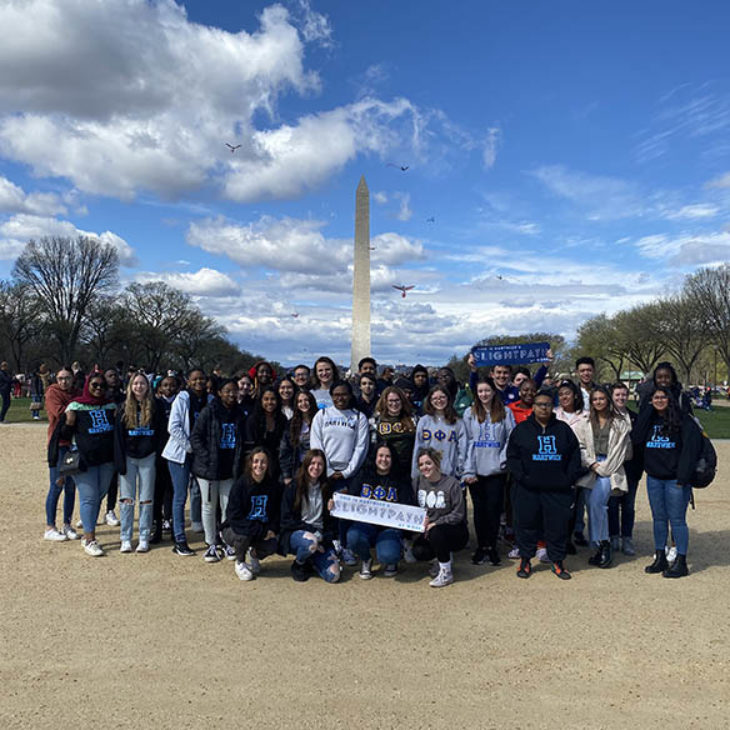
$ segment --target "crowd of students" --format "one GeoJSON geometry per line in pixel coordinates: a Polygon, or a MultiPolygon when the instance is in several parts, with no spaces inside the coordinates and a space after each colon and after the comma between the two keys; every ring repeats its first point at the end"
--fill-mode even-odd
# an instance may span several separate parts
{"type": "Polygon", "coordinates": [[[352,377],[342,379],[333,360],[321,356],[311,369],[303,364],[280,376],[263,360],[233,379],[194,368],[183,379],[172,373],[157,377],[131,371],[124,388],[117,369],[95,370],[84,378],[63,367],[46,390],[50,483],[47,497],[45,539],[60,542],[82,538],[83,550],[92,557],[105,554],[95,535],[98,518],[120,528],[120,553],[146,553],[170,532],[176,556],[195,556],[187,541],[186,507],[189,503],[190,531],[204,534],[206,564],[230,559],[240,580],[253,580],[261,571],[261,560],[276,553],[292,556],[291,577],[302,582],[315,575],[332,584],[339,580],[343,566],[359,566],[359,578],[371,579],[376,559],[385,578],[397,575],[401,560],[430,563],[431,587],[444,587],[454,581],[453,556],[470,542],[465,495],[471,499],[475,545],[472,563],[500,565],[500,544],[507,543],[509,557],[519,559],[517,577],[530,578],[535,556],[563,581],[572,577],[564,561],[580,547],[592,547],[591,565],[608,569],[619,551],[633,556],[634,506],[639,480],[645,470],[653,524],[655,559],[644,570],[673,578],[687,576],[688,534],[686,512],[702,436],[671,363],[659,363],[635,413],[626,407],[629,391],[625,384],[600,385],[594,382],[595,364],[588,356],[576,361],[577,382],[567,378],[551,381],[546,364],[536,371],[502,365],[480,372],[471,356],[469,384],[461,387],[447,366],[432,374],[418,364],[406,378],[386,370],[379,379],[375,359],[365,357],[352,377]],[[418,506],[425,510],[424,532],[406,533],[393,528],[335,518],[332,513],[336,492],[374,500],[418,506]],[[80,523],[72,524],[76,490],[79,496],[80,523]],[[63,492],[63,523],[57,528],[57,506],[63,492]],[[138,539],[134,545],[135,507],[138,539]]]}

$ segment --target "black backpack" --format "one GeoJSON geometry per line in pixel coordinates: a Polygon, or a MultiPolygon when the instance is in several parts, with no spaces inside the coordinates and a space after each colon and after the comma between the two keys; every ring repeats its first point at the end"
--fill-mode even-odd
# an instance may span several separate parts
{"type": "Polygon", "coordinates": [[[699,456],[696,463],[692,484],[692,488],[703,488],[707,487],[711,484],[715,477],[717,469],[717,455],[715,449],[706,433],[697,419],[695,419],[701,431],[702,444],[699,456]]]}

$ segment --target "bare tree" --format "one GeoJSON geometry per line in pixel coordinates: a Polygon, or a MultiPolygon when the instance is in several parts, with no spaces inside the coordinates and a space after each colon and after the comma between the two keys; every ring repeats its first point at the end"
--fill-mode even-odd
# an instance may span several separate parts
{"type": "Polygon", "coordinates": [[[710,341],[716,348],[730,372],[730,264],[726,263],[717,268],[705,268],[689,276],[685,282],[684,291],[696,304],[696,317],[706,326],[710,341]]]}
{"type": "Polygon", "coordinates": [[[583,354],[591,356],[595,359],[599,372],[606,366],[610,368],[616,381],[620,380],[628,354],[627,344],[620,329],[617,325],[615,318],[609,318],[604,314],[600,314],[584,322],[579,328],[577,334],[577,341],[574,351],[576,355],[583,354]]]}
{"type": "Polygon", "coordinates": [[[71,362],[74,358],[89,309],[95,298],[116,286],[119,266],[118,251],[112,246],[91,238],[81,236],[76,238],[60,237],[47,237],[30,241],[14,265],[13,274],[18,282],[27,286],[42,303],[50,334],[56,339],[61,362],[71,362]]]}
{"type": "Polygon", "coordinates": [[[7,344],[12,355],[16,372],[23,371],[25,366],[24,356],[27,344],[37,342],[43,334],[45,324],[42,317],[42,308],[39,301],[33,294],[29,287],[22,284],[1,281],[0,286],[0,341],[4,340],[7,344]]]}
{"type": "Polygon", "coordinates": [[[653,321],[662,315],[656,302],[637,306],[630,310],[617,313],[613,319],[629,360],[645,373],[649,373],[665,352],[664,343],[656,337],[652,328],[653,321]]]}

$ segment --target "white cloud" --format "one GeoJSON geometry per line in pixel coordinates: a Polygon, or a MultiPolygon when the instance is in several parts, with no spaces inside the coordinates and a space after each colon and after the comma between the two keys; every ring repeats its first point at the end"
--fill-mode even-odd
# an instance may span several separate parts
{"type": "Polygon", "coordinates": [[[217,297],[231,296],[239,293],[240,287],[227,275],[215,269],[204,267],[195,272],[140,272],[135,275],[135,280],[141,282],[158,281],[160,280],[186,293],[194,296],[217,297]]]}
{"type": "Polygon", "coordinates": [[[715,217],[720,212],[716,206],[708,204],[695,204],[693,205],[686,205],[675,211],[670,211],[666,213],[665,217],[670,220],[697,219],[702,219],[715,217]]]}
{"type": "Polygon", "coordinates": [[[386,192],[382,191],[377,192],[373,193],[373,198],[376,203],[381,205],[388,203],[388,197],[386,192]]]}
{"type": "Polygon", "coordinates": [[[70,222],[50,217],[26,214],[19,214],[11,217],[0,224],[0,258],[5,260],[16,258],[22,251],[29,240],[36,239],[46,236],[63,236],[68,237],[85,236],[99,240],[103,243],[108,243],[117,248],[121,264],[128,266],[136,265],[136,257],[133,249],[124,239],[110,231],[106,231],[101,234],[80,229],[70,222]]]}
{"type": "Polygon", "coordinates": [[[635,244],[641,255],[649,259],[664,261],[669,266],[680,268],[690,268],[702,265],[708,265],[722,263],[730,259],[730,231],[694,234],[683,234],[676,236],[661,234],[642,237],[635,244]]]}
{"type": "Polygon", "coordinates": [[[0,212],[9,213],[25,213],[33,215],[53,215],[66,212],[66,207],[59,196],[54,193],[42,193],[38,192],[28,193],[7,178],[0,176],[0,212]]]}
{"type": "Polygon", "coordinates": [[[483,164],[486,169],[491,169],[496,162],[498,149],[501,146],[502,134],[500,127],[492,127],[487,130],[486,137],[484,141],[483,150],[483,164]]]}
{"type": "Polygon", "coordinates": [[[722,175],[709,181],[706,185],[706,187],[711,188],[726,188],[730,187],[730,172],[722,175]]]}
{"type": "Polygon", "coordinates": [[[410,207],[410,193],[399,193],[395,195],[400,199],[399,211],[396,215],[397,220],[404,222],[408,221],[412,218],[413,212],[410,207]]]}

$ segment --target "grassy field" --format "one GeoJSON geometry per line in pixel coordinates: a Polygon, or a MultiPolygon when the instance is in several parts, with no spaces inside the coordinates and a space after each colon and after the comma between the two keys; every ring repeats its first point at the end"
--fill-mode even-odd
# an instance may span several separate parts
{"type": "MultiPolygon", "coordinates": [[[[713,411],[697,411],[696,414],[709,436],[714,439],[725,438],[730,438],[730,407],[727,401],[721,401],[714,406],[713,411]]],[[[12,399],[10,408],[6,417],[6,421],[11,423],[26,422],[32,422],[29,406],[30,402],[29,398],[12,399]]],[[[41,411],[41,422],[47,422],[45,411],[41,411]]]]}

